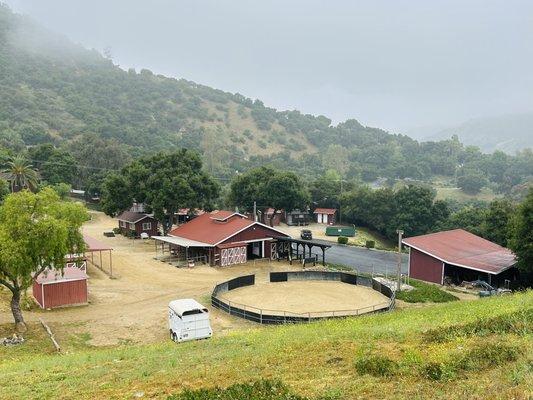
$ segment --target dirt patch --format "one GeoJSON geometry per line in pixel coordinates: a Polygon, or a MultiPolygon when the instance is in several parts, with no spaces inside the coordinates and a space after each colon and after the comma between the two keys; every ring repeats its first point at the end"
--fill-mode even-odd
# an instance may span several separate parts
{"type": "Polygon", "coordinates": [[[352,285],[340,282],[324,281],[290,281],[277,283],[259,282],[254,285],[237,289],[224,293],[221,297],[234,303],[238,303],[261,309],[265,312],[281,312],[285,311],[300,314],[310,313],[314,314],[319,313],[360,310],[364,312],[371,312],[373,307],[388,307],[389,299],[380,293],[364,286],[352,285]]]}
{"type": "MultiPolygon", "coordinates": [[[[39,317],[43,317],[53,330],[59,342],[68,341],[73,337],[80,336],[88,338],[87,345],[103,346],[124,343],[147,343],[163,340],[168,336],[167,319],[167,306],[170,300],[181,298],[194,298],[209,307],[209,296],[215,284],[241,275],[255,273],[265,275],[272,271],[295,270],[284,262],[252,262],[238,266],[226,268],[214,268],[207,266],[200,266],[190,269],[173,267],[166,263],[154,259],[155,249],[153,242],[134,241],[120,236],[110,238],[103,236],[103,231],[108,231],[117,226],[117,221],[99,212],[91,212],[92,220],[83,226],[84,233],[88,234],[113,248],[113,274],[116,279],[111,279],[105,274],[93,266],[88,266],[89,284],[89,305],[47,311],[39,309],[24,312],[27,323],[37,322],[39,317]]],[[[215,335],[219,335],[238,327],[257,325],[228,315],[215,309],[211,318],[215,335]]],[[[7,296],[2,292],[0,324],[8,324],[12,322],[12,315],[7,310],[5,302],[7,296]]]]}

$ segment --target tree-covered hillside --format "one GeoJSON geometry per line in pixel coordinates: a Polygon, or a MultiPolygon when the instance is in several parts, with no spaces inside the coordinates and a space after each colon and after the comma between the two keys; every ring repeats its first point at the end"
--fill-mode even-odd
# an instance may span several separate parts
{"type": "Polygon", "coordinates": [[[378,178],[432,180],[436,175],[456,182],[467,191],[475,192],[487,184],[496,192],[508,192],[514,187],[528,181],[533,173],[533,153],[528,149],[513,157],[500,152],[489,155],[482,154],[477,148],[463,146],[456,138],[444,141],[420,143],[404,135],[393,135],[379,129],[366,127],[355,120],[349,120],[335,126],[324,116],[305,115],[297,111],[280,111],[267,107],[260,101],[214,89],[181,79],[168,78],[148,71],[123,70],[98,53],[74,44],[64,37],[47,31],[26,17],[14,14],[6,6],[0,6],[0,148],[4,157],[30,149],[28,158],[35,165],[47,163],[58,168],[76,164],[79,170],[71,183],[78,188],[94,188],[109,169],[118,169],[134,158],[158,151],[183,147],[196,150],[203,156],[205,168],[214,175],[226,178],[255,166],[269,164],[295,171],[307,178],[314,178],[334,169],[341,178],[371,182],[378,178]],[[34,147],[43,144],[53,144],[60,153],[34,147]],[[54,153],[55,160],[36,157],[54,153]]]}

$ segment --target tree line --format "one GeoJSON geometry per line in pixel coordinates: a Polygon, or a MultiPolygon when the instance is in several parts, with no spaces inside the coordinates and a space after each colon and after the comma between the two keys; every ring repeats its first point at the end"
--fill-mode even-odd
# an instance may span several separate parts
{"type": "Polygon", "coordinates": [[[533,174],[533,152],[525,150],[513,156],[500,152],[485,155],[477,148],[463,145],[457,137],[437,142],[418,142],[406,136],[366,126],[353,119],[334,126],[328,117],[304,114],[297,111],[279,111],[242,95],[225,92],[192,82],[164,77],[145,69],[124,71],[96,52],[86,50],[37,26],[25,17],[13,14],[7,7],[0,5],[0,144],[12,156],[36,148],[26,156],[50,183],[60,180],[96,195],[100,193],[104,175],[101,171],[118,170],[136,158],[170,149],[187,148],[200,153],[210,172],[225,178],[232,178],[237,172],[268,164],[297,173],[311,181],[333,169],[344,179],[370,183],[377,179],[430,181],[443,178],[473,195],[486,186],[498,193],[508,193],[528,181],[533,174]],[[25,32],[25,40],[18,42],[12,32],[25,32]]]}

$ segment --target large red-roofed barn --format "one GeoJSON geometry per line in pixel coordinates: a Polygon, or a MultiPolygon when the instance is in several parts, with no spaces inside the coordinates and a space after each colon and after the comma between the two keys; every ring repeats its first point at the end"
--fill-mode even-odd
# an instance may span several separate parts
{"type": "Polygon", "coordinates": [[[167,244],[171,254],[180,259],[196,261],[203,261],[213,266],[224,266],[242,263],[254,258],[277,258],[280,245],[289,246],[284,243],[278,243],[276,237],[289,237],[285,233],[261,223],[254,221],[239,213],[228,211],[216,211],[203,214],[171,231],[168,236],[158,236],[154,238],[164,251],[167,244]]]}
{"type": "Polygon", "coordinates": [[[461,229],[451,230],[413,237],[405,239],[401,242],[409,248],[409,276],[415,279],[442,284],[448,279],[456,283],[480,279],[492,284],[500,283],[505,279],[516,280],[515,255],[508,249],[461,229]]]}

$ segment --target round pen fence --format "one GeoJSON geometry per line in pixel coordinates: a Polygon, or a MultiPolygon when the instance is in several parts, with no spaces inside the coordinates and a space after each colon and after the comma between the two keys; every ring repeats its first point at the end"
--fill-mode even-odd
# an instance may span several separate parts
{"type": "Polygon", "coordinates": [[[242,287],[255,285],[255,275],[241,276],[216,285],[211,296],[211,305],[231,315],[262,324],[275,324],[309,322],[321,319],[349,317],[378,312],[390,311],[394,308],[395,300],[395,292],[387,286],[372,278],[344,272],[322,271],[292,271],[290,272],[271,272],[269,281],[273,283],[278,282],[315,280],[330,281],[337,281],[352,285],[359,285],[368,287],[379,292],[388,298],[387,302],[357,309],[298,313],[280,310],[264,309],[238,303],[223,298],[222,295],[227,292],[242,287]]]}

